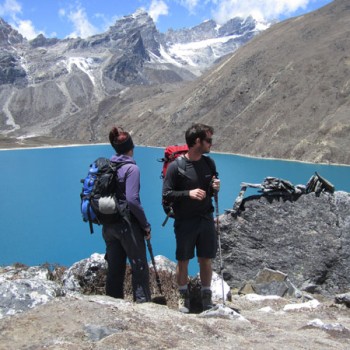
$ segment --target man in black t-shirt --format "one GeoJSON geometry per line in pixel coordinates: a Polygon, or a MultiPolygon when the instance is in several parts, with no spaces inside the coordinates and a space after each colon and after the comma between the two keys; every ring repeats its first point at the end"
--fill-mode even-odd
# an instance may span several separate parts
{"type": "Polygon", "coordinates": [[[196,249],[200,271],[203,310],[207,310],[213,307],[210,288],[212,276],[212,259],[216,257],[217,245],[217,238],[213,215],[212,197],[215,191],[219,191],[220,182],[217,178],[216,168],[213,160],[203,154],[209,153],[212,143],[213,128],[203,124],[193,124],[186,132],[185,136],[189,151],[185,154],[183,159],[178,159],[169,165],[163,184],[163,200],[171,202],[175,217],[174,226],[176,241],[176,256],[177,262],[176,275],[179,291],[179,310],[186,313],[190,312],[190,301],[188,287],[188,268],[189,260],[193,258],[196,249]],[[179,162],[182,162],[181,171],[179,171],[179,162]]]}

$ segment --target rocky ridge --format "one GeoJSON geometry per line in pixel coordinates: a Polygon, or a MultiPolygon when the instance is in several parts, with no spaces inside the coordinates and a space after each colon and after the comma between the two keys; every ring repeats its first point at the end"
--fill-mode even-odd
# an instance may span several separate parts
{"type": "MultiPolygon", "coordinates": [[[[165,290],[166,300],[170,302],[167,306],[156,303],[134,304],[128,300],[120,300],[93,293],[82,293],[83,280],[93,287],[104,284],[100,277],[104,258],[95,253],[91,258],[79,262],[63,273],[58,269],[49,271],[46,267],[6,267],[0,271],[1,287],[1,311],[8,310],[6,316],[0,317],[1,340],[0,349],[28,349],[35,348],[58,349],[179,349],[197,347],[208,349],[219,346],[224,349],[262,349],[281,348],[346,349],[350,336],[350,326],[346,304],[350,299],[348,294],[340,296],[335,299],[316,298],[310,295],[295,297],[264,296],[253,293],[234,294],[231,301],[219,302],[214,309],[200,313],[181,314],[171,306],[171,296],[175,291],[174,287],[165,290]],[[52,285],[56,285],[56,292],[52,293],[52,285]],[[55,282],[50,280],[56,272],[55,282]],[[64,285],[58,283],[59,278],[64,285]],[[10,293],[3,292],[7,288],[10,293]],[[76,284],[80,279],[80,286],[76,284]]],[[[168,285],[173,276],[172,264],[168,264],[162,276],[163,286],[168,285]]],[[[158,268],[161,260],[157,257],[158,268]]]]}

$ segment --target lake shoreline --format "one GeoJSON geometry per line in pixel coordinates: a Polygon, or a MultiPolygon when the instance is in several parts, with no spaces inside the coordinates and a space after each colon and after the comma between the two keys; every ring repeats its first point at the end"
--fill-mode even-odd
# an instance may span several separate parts
{"type": "MultiPolygon", "coordinates": [[[[40,145],[22,144],[19,145],[18,143],[9,145],[5,142],[2,142],[0,138],[0,151],[24,150],[41,149],[59,148],[72,147],[80,147],[101,146],[105,146],[110,144],[108,143],[67,143],[63,142],[59,143],[52,142],[52,144],[47,144],[45,143],[40,145]]],[[[308,164],[325,165],[346,167],[350,167],[350,164],[334,163],[312,162],[295,159],[276,158],[270,157],[263,157],[244,154],[218,151],[214,150],[210,153],[217,154],[229,155],[254,159],[258,159],[274,161],[297,162],[297,163],[308,164]]],[[[164,149],[165,147],[137,144],[136,147],[142,147],[160,149],[164,149]]]]}

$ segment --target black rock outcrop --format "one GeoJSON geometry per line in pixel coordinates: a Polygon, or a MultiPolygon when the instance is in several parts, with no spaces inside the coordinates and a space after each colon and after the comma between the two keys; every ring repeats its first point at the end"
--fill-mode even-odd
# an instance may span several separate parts
{"type": "MultiPolygon", "coordinates": [[[[344,293],[350,290],[350,193],[337,191],[333,193],[323,192],[318,194],[312,193],[297,195],[293,194],[279,195],[256,195],[245,198],[236,214],[227,213],[220,218],[223,270],[224,278],[230,286],[239,288],[243,281],[253,280],[261,269],[266,268],[280,271],[288,275],[291,282],[303,291],[314,293],[329,294],[344,293]]],[[[219,267],[218,259],[215,266],[219,267]]]]}

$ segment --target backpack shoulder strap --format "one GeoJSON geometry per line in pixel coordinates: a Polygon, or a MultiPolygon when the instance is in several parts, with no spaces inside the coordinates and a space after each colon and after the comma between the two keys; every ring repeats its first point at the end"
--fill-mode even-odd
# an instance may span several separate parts
{"type": "Polygon", "coordinates": [[[119,162],[111,161],[110,159],[110,163],[117,169],[118,169],[124,165],[129,163],[133,163],[130,161],[123,161],[119,162]]]}
{"type": "Polygon", "coordinates": [[[135,164],[131,161],[124,161],[118,162],[110,161],[110,163],[116,173],[123,165],[130,164],[135,164]]]}
{"type": "MultiPolygon", "coordinates": [[[[120,168],[124,165],[129,164],[134,164],[134,163],[130,161],[126,161],[118,162],[110,161],[111,167],[113,168],[115,179],[116,184],[119,191],[122,191],[120,184],[118,180],[118,175],[117,173],[120,168]]],[[[127,173],[127,171],[126,170],[123,180],[125,184],[126,181],[127,173]]]]}
{"type": "Polygon", "coordinates": [[[218,173],[216,170],[216,167],[214,161],[211,157],[207,156],[203,155],[205,156],[203,156],[211,170],[214,177],[215,176],[217,178],[219,174],[218,173]]]}
{"type": "Polygon", "coordinates": [[[175,159],[175,163],[176,161],[178,167],[178,171],[181,175],[186,176],[186,172],[185,174],[186,168],[186,160],[184,156],[183,155],[178,157],[175,159]]]}
{"type": "MultiPolygon", "coordinates": [[[[175,162],[176,160],[178,166],[178,170],[181,175],[186,176],[186,160],[184,156],[181,156],[175,159],[175,162]]],[[[218,172],[216,171],[216,167],[214,161],[211,157],[207,156],[204,155],[203,157],[207,163],[207,164],[210,168],[213,176],[218,177],[218,172]]]]}

